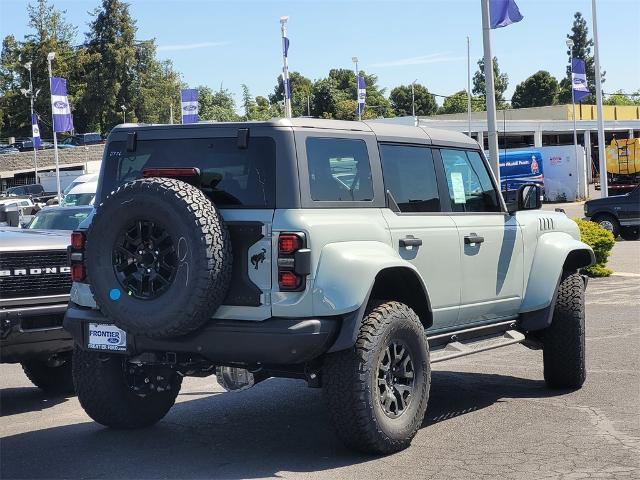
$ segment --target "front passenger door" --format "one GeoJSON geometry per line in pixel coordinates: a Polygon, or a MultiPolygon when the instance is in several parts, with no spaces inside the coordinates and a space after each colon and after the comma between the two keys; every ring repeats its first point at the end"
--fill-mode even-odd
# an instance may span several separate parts
{"type": "Polygon", "coordinates": [[[485,323],[517,315],[523,296],[523,242],[520,228],[515,218],[503,210],[499,192],[492,181],[488,166],[477,151],[457,149],[440,149],[449,194],[447,199],[451,215],[457,227],[461,264],[461,301],[459,317],[459,324],[485,323]]]}

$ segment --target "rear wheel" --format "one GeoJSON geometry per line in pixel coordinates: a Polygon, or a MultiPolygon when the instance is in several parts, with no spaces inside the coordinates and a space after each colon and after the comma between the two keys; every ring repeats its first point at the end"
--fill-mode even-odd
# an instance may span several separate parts
{"type": "Polygon", "coordinates": [[[351,349],[331,354],[326,357],[323,369],[323,387],[330,414],[339,437],[350,448],[369,453],[383,454],[395,452],[408,447],[422,423],[427,405],[430,383],[429,351],[424,327],[412,309],[402,303],[391,301],[379,305],[371,310],[363,320],[355,346],[351,349]]]}
{"type": "Polygon", "coordinates": [[[634,226],[630,227],[622,227],[621,230],[620,234],[623,239],[629,241],[637,240],[640,239],[640,227],[638,226],[634,226]]]}
{"type": "Polygon", "coordinates": [[[584,282],[579,274],[565,272],[558,287],[557,297],[551,325],[542,331],[544,372],[544,377],[547,385],[553,388],[581,388],[586,378],[585,355],[585,318],[584,295],[584,282]]]}
{"type": "Polygon", "coordinates": [[[84,410],[94,421],[109,427],[121,429],[140,428],[154,424],[163,418],[173,405],[181,387],[182,377],[172,371],[154,370],[150,367],[133,365],[122,355],[83,351],[76,346],[73,363],[73,378],[80,403],[84,410]]]}
{"type": "Polygon", "coordinates": [[[600,226],[609,231],[613,234],[614,238],[617,238],[620,232],[620,225],[618,220],[612,215],[607,214],[603,214],[598,216],[594,219],[594,222],[598,223],[600,226]]]}
{"type": "Polygon", "coordinates": [[[72,376],[72,367],[71,354],[70,353],[53,356],[45,359],[31,359],[21,363],[24,372],[29,379],[35,386],[48,393],[57,393],[72,394],[74,391],[72,376]]]}

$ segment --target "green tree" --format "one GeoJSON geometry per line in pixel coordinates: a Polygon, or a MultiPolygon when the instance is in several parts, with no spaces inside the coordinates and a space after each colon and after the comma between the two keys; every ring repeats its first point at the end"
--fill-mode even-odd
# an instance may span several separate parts
{"type": "Polygon", "coordinates": [[[199,96],[199,118],[203,120],[228,121],[238,121],[242,118],[235,112],[235,102],[230,91],[226,89],[221,89],[215,92],[210,88],[206,86],[198,86],[199,96]]]}
{"type": "MultiPolygon", "coordinates": [[[[292,96],[292,115],[296,117],[309,115],[308,108],[312,102],[313,85],[311,81],[298,72],[290,72],[289,76],[291,84],[292,96]]],[[[277,80],[277,84],[274,89],[274,93],[268,96],[271,104],[277,104],[284,101],[284,90],[282,78],[280,75],[277,80]]]]}
{"type": "Polygon", "coordinates": [[[137,52],[135,36],[137,29],[135,23],[129,12],[129,5],[119,0],[102,0],[102,5],[92,12],[94,19],[90,24],[86,45],[89,61],[87,72],[87,85],[83,101],[83,118],[88,128],[97,130],[105,134],[115,125],[122,121],[121,106],[125,106],[129,112],[128,119],[133,122],[138,121],[138,112],[132,109],[137,52]]]}
{"type": "MultiPolygon", "coordinates": [[[[566,35],[567,39],[571,39],[574,44],[573,49],[567,49],[568,60],[566,70],[566,77],[560,81],[558,101],[563,104],[568,104],[572,102],[571,81],[571,58],[573,57],[581,59],[585,61],[585,69],[590,95],[581,101],[589,104],[595,103],[595,61],[591,51],[594,41],[590,38],[586,21],[580,12],[574,13],[574,21],[571,30],[571,34],[566,35]]],[[[605,81],[605,72],[602,72],[602,82],[605,81]]]]}
{"type": "Polygon", "coordinates": [[[625,94],[622,90],[618,90],[612,94],[607,97],[602,103],[606,105],[621,106],[635,106],[640,105],[640,89],[634,93],[630,94],[625,94]]]}
{"type": "MultiPolygon", "coordinates": [[[[468,109],[467,94],[465,89],[445,98],[443,105],[438,111],[438,114],[447,114],[466,113],[468,109]]],[[[484,108],[484,100],[478,97],[472,96],[471,100],[472,104],[472,111],[482,111],[484,108]]]]}
{"type": "Polygon", "coordinates": [[[546,71],[540,70],[516,86],[512,100],[512,108],[518,108],[535,107],[552,105],[556,102],[558,91],[558,80],[546,71]]]}
{"type": "MultiPolygon", "coordinates": [[[[505,109],[506,105],[504,94],[508,87],[508,75],[505,73],[501,73],[498,62],[497,57],[493,57],[493,66],[495,93],[496,109],[505,109]]],[[[473,86],[472,93],[480,97],[483,102],[483,109],[486,109],[486,83],[484,69],[484,60],[482,57],[477,63],[478,69],[475,73],[473,79],[473,86]]]]}
{"type": "MultiPolygon", "coordinates": [[[[412,115],[413,100],[412,95],[412,85],[401,85],[391,90],[389,98],[394,111],[395,115],[400,116],[405,116],[412,115]]],[[[414,84],[415,108],[415,114],[419,116],[427,116],[435,114],[438,108],[437,104],[434,97],[425,86],[418,84],[414,84]]]]}
{"type": "MultiPolygon", "coordinates": [[[[366,101],[365,112],[362,118],[391,117],[395,115],[390,101],[385,96],[386,89],[378,87],[378,77],[373,74],[368,74],[361,70],[359,74],[364,76],[366,88],[366,101]]],[[[347,69],[331,69],[329,73],[329,78],[335,82],[336,88],[339,92],[339,100],[356,99],[357,94],[356,77],[354,71],[347,69]]],[[[335,118],[342,119],[350,119],[350,115],[346,118],[342,115],[337,115],[338,111],[331,112],[335,118]]]]}
{"type": "Polygon", "coordinates": [[[336,80],[329,78],[324,78],[314,82],[312,90],[312,101],[311,112],[313,116],[321,118],[333,118],[337,110],[337,103],[346,99],[344,93],[337,88],[336,80]]]}

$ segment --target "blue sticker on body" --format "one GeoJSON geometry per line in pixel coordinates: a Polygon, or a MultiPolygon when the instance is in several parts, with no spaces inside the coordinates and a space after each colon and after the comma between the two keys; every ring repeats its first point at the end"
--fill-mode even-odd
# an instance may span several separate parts
{"type": "Polygon", "coordinates": [[[121,292],[119,289],[115,288],[114,288],[110,290],[109,295],[111,300],[115,301],[119,300],[121,296],[121,292]]]}

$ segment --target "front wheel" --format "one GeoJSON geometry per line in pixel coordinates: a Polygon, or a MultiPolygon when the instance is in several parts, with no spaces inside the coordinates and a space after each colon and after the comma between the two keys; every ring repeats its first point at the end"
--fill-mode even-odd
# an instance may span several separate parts
{"type": "Polygon", "coordinates": [[[576,389],[582,386],[586,378],[585,355],[585,324],[584,283],[582,277],[577,273],[564,272],[558,288],[557,297],[551,325],[542,331],[543,349],[544,377],[547,385],[553,388],[569,388],[576,389]]]}
{"type": "Polygon", "coordinates": [[[640,239],[640,226],[632,226],[628,227],[622,227],[620,234],[623,239],[627,241],[631,241],[640,239]]]}
{"type": "Polygon", "coordinates": [[[606,230],[610,231],[613,235],[615,240],[617,238],[620,232],[620,225],[618,220],[612,215],[604,214],[597,217],[593,220],[606,230]]]}
{"type": "Polygon", "coordinates": [[[128,429],[139,428],[151,425],[162,419],[173,405],[180,390],[182,379],[176,372],[155,371],[150,367],[131,364],[122,355],[83,351],[76,346],[73,359],[73,379],[81,406],[94,421],[106,426],[119,429],[128,429]]]}
{"type": "Polygon", "coordinates": [[[56,355],[46,359],[33,359],[25,361],[21,363],[24,372],[31,382],[46,393],[72,394],[74,391],[72,376],[71,356],[69,351],[67,354],[56,355]]]}
{"type": "Polygon", "coordinates": [[[323,368],[323,388],[329,411],[339,437],[348,447],[368,453],[385,454],[399,451],[409,446],[422,423],[427,405],[431,378],[428,344],[424,327],[412,309],[402,303],[390,301],[372,308],[362,321],[355,346],[350,349],[330,354],[326,357],[323,368]]]}

